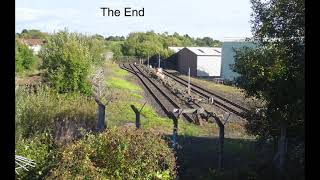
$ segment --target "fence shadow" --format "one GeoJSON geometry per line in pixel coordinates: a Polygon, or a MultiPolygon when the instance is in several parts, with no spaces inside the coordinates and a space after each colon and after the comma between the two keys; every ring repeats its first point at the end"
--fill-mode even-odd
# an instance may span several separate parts
{"type": "MultiPolygon", "coordinates": [[[[179,179],[206,179],[210,175],[211,171],[218,168],[218,137],[206,137],[184,136],[178,136],[178,147],[176,152],[177,158],[178,171],[179,179]]],[[[238,168],[247,166],[255,159],[254,144],[253,140],[225,138],[224,143],[224,161],[223,165],[224,169],[230,171],[237,170],[238,168]]],[[[168,135],[165,139],[169,139],[172,137],[168,135]]]]}

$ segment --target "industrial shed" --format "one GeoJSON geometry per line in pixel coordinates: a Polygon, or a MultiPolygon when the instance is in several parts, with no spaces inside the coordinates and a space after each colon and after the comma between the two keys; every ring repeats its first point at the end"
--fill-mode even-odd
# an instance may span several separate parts
{"type": "Polygon", "coordinates": [[[221,66],[221,48],[203,47],[186,47],[177,52],[178,56],[177,69],[182,73],[183,73],[187,74],[190,66],[190,74],[191,76],[210,77],[218,77],[220,76],[221,66]]]}

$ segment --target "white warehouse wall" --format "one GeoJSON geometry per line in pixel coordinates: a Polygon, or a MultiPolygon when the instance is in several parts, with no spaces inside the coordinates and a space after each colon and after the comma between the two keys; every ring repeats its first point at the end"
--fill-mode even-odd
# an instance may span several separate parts
{"type": "Polygon", "coordinates": [[[251,48],[255,47],[255,44],[252,42],[243,42],[235,41],[231,41],[229,42],[223,42],[222,49],[222,58],[221,73],[221,77],[227,80],[232,81],[236,78],[240,76],[240,75],[232,70],[230,66],[231,65],[235,63],[234,55],[235,55],[234,49],[237,49],[242,48],[246,46],[251,48]]]}
{"type": "Polygon", "coordinates": [[[33,46],[29,46],[30,50],[31,48],[33,52],[36,56],[38,54],[41,49],[41,45],[35,45],[33,46]]]}
{"type": "Polygon", "coordinates": [[[39,45],[35,45],[37,46],[33,46],[34,53],[37,54],[38,54],[41,48],[41,46],[39,45]]]}
{"type": "Polygon", "coordinates": [[[197,76],[214,76],[219,77],[221,72],[221,56],[198,56],[197,59],[197,76]]]}

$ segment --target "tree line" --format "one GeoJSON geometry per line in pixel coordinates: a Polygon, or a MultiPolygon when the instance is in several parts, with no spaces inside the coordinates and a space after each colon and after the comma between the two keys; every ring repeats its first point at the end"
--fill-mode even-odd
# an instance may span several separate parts
{"type": "MultiPolygon", "coordinates": [[[[103,41],[107,49],[113,53],[114,59],[118,59],[124,56],[134,56],[140,58],[146,58],[155,55],[159,55],[164,58],[168,57],[173,53],[167,48],[170,46],[177,46],[181,47],[188,46],[213,47],[221,47],[222,43],[218,40],[214,40],[214,39],[210,37],[196,38],[190,37],[188,34],[182,35],[176,32],[170,35],[168,32],[161,33],[157,33],[153,31],[148,31],[146,32],[134,32],[130,33],[127,37],[123,36],[112,36],[104,37],[103,35],[97,34],[90,36],[94,39],[103,41]]],[[[24,29],[21,33],[16,33],[16,38],[35,39],[48,39],[51,35],[48,33],[42,32],[39,30],[34,29],[28,30],[24,29]]]]}
{"type": "Polygon", "coordinates": [[[203,46],[216,47],[221,47],[222,43],[220,41],[212,39],[211,37],[195,38],[190,37],[189,34],[181,35],[176,32],[171,35],[166,32],[162,33],[156,33],[153,31],[148,31],[146,32],[136,32],[130,33],[127,37],[119,36],[110,36],[106,38],[107,42],[106,42],[108,46],[113,53],[115,58],[122,56],[135,56],[141,58],[146,58],[155,55],[159,55],[164,58],[168,57],[173,53],[167,48],[170,46],[176,46],[180,47],[189,46],[200,46],[205,47],[203,46]]]}

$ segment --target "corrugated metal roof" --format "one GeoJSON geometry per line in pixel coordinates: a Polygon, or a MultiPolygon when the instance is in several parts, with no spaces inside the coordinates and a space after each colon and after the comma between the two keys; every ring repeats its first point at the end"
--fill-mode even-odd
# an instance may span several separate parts
{"type": "Polygon", "coordinates": [[[205,55],[212,56],[210,55],[214,56],[212,55],[217,56],[221,56],[221,49],[223,48],[209,47],[185,47],[197,55],[205,55]]]}

